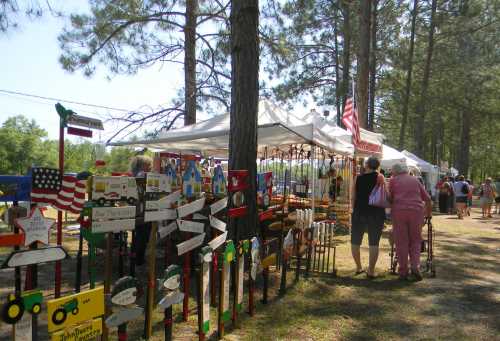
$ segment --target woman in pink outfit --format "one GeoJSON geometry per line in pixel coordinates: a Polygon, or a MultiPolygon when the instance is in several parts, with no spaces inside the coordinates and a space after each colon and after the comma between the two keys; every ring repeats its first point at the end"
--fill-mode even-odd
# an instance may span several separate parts
{"type": "Polygon", "coordinates": [[[430,217],[432,213],[432,202],[430,197],[423,185],[419,182],[417,178],[409,175],[407,166],[399,163],[392,167],[392,176],[389,183],[389,191],[391,203],[391,212],[393,224],[393,234],[399,266],[399,273],[400,279],[405,280],[408,278],[408,258],[410,258],[411,270],[417,281],[422,279],[420,271],[421,234],[424,221],[424,216],[430,217]]]}

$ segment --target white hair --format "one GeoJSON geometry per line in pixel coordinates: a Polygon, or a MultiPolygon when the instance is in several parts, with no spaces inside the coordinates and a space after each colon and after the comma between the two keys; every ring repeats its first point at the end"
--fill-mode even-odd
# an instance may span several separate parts
{"type": "Polygon", "coordinates": [[[400,163],[398,162],[392,166],[392,172],[395,174],[402,174],[410,172],[406,164],[400,163]]]}

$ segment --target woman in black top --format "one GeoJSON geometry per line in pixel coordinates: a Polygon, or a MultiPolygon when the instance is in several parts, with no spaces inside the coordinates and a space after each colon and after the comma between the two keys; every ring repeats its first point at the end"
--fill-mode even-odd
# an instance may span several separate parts
{"type": "Polygon", "coordinates": [[[372,279],[375,275],[375,266],[378,258],[379,248],[379,243],[384,224],[385,214],[385,209],[368,205],[370,194],[377,183],[384,184],[384,177],[377,172],[381,162],[376,157],[370,157],[365,163],[365,174],[357,176],[355,183],[354,200],[352,219],[351,238],[351,249],[353,258],[356,264],[356,275],[364,272],[362,268],[360,257],[360,246],[365,232],[368,232],[369,248],[369,266],[367,270],[367,277],[372,279]]]}

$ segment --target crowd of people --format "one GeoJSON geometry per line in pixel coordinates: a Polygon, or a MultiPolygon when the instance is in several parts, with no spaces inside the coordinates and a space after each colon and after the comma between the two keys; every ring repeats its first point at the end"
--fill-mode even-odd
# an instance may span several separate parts
{"type": "Polygon", "coordinates": [[[437,183],[436,188],[438,192],[439,212],[445,214],[457,214],[458,218],[462,219],[466,216],[470,216],[470,210],[472,206],[474,195],[477,195],[482,212],[482,218],[492,218],[492,209],[494,204],[493,213],[500,214],[500,178],[495,182],[489,177],[476,189],[471,180],[467,179],[461,175],[456,177],[444,177],[437,183]]]}
{"type": "MultiPolygon", "coordinates": [[[[356,275],[366,272],[367,278],[371,279],[375,278],[375,266],[377,262],[379,253],[379,244],[386,221],[389,217],[388,212],[392,221],[392,240],[394,244],[399,267],[398,272],[400,280],[407,280],[411,277],[418,281],[423,280],[420,271],[420,256],[422,244],[422,228],[426,220],[432,217],[433,201],[420,178],[410,173],[406,165],[401,163],[395,164],[392,168],[389,180],[386,180],[383,172],[379,170],[381,162],[375,157],[370,157],[365,162],[362,174],[357,176],[354,185],[351,236],[351,248],[352,256],[356,266],[356,275]],[[369,251],[369,264],[366,270],[362,267],[360,255],[360,246],[365,233],[368,233],[369,251]],[[383,193],[385,202],[381,202],[379,193],[383,193]]],[[[470,215],[474,194],[479,198],[482,211],[483,218],[491,218],[493,213],[500,214],[500,178],[495,183],[489,177],[476,189],[471,180],[461,175],[454,177],[443,177],[436,186],[439,204],[439,212],[446,214],[457,214],[459,220],[470,215]]]]}

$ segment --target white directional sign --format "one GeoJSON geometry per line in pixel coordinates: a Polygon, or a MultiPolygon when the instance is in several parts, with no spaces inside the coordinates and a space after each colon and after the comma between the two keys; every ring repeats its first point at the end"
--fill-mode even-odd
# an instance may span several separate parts
{"type": "Polygon", "coordinates": [[[123,219],[121,220],[97,221],[92,221],[92,225],[91,228],[93,233],[106,233],[110,232],[117,233],[117,232],[133,230],[135,229],[135,219],[123,219]]]}
{"type": "Polygon", "coordinates": [[[187,232],[199,233],[203,233],[204,231],[204,223],[197,222],[185,220],[178,219],[177,222],[180,231],[187,232]]]}
{"type": "Polygon", "coordinates": [[[111,314],[105,321],[106,326],[109,328],[117,327],[122,324],[135,320],[142,316],[144,311],[143,308],[137,307],[132,307],[130,308],[121,308],[111,314]]]}
{"type": "Polygon", "coordinates": [[[125,206],[121,207],[92,207],[92,220],[104,219],[108,220],[113,219],[120,219],[135,218],[136,212],[136,206],[125,206]]]}
{"type": "Polygon", "coordinates": [[[181,218],[199,211],[204,207],[206,198],[204,197],[202,198],[182,206],[177,209],[178,213],[178,217],[181,218]]]}
{"type": "Polygon", "coordinates": [[[178,228],[177,223],[177,221],[174,221],[164,226],[163,225],[158,227],[158,239],[160,240],[164,238],[174,231],[178,228]]]}
{"type": "Polygon", "coordinates": [[[44,248],[27,250],[17,251],[12,252],[5,261],[2,266],[2,268],[12,268],[16,267],[43,263],[52,262],[65,259],[66,258],[70,258],[65,249],[60,246],[53,247],[48,247],[44,248]]]}
{"type": "Polygon", "coordinates": [[[214,251],[226,241],[228,232],[227,231],[225,232],[219,236],[210,241],[208,244],[214,251]]]}
{"type": "Polygon", "coordinates": [[[18,227],[22,229],[25,235],[25,241],[24,245],[27,246],[31,245],[34,242],[40,242],[46,245],[49,244],[49,232],[52,225],[54,224],[55,220],[51,219],[45,218],[42,213],[38,207],[35,207],[31,212],[29,217],[21,218],[17,219],[15,223],[16,223],[18,227]]]}
{"type": "Polygon", "coordinates": [[[185,253],[194,249],[199,246],[203,243],[205,237],[205,233],[203,233],[183,242],[179,244],[177,244],[178,254],[179,256],[185,253]]]}
{"type": "Polygon", "coordinates": [[[68,117],[67,122],[68,124],[83,127],[89,128],[91,129],[104,130],[103,125],[101,120],[93,118],[81,116],[79,115],[73,114],[68,117]]]}
{"type": "Polygon", "coordinates": [[[168,308],[174,304],[177,304],[183,301],[184,297],[184,293],[179,291],[174,291],[169,293],[158,303],[158,307],[163,310],[168,308]]]}
{"type": "Polygon", "coordinates": [[[228,198],[226,197],[210,205],[210,214],[214,215],[222,210],[227,207],[228,202],[228,198]]]}
{"type": "Polygon", "coordinates": [[[222,232],[225,232],[226,230],[226,223],[217,218],[213,216],[210,216],[210,225],[214,228],[222,232]]]}
{"type": "Polygon", "coordinates": [[[162,209],[164,210],[154,211],[147,211],[145,212],[144,221],[146,222],[159,221],[168,220],[172,220],[177,218],[177,213],[175,209],[162,209]]]}
{"type": "Polygon", "coordinates": [[[178,201],[180,199],[181,195],[181,191],[179,190],[168,195],[155,201],[146,201],[146,204],[145,209],[148,210],[153,210],[170,209],[174,203],[178,201]]]}

